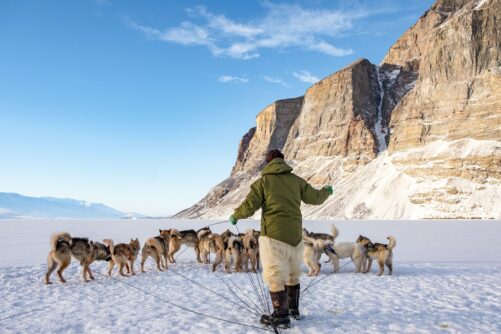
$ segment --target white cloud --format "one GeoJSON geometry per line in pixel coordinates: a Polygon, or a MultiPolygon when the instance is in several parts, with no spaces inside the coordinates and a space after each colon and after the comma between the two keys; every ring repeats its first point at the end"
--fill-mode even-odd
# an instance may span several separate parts
{"type": "Polygon", "coordinates": [[[235,76],[227,75],[221,75],[218,79],[219,82],[224,83],[232,83],[230,82],[237,83],[248,83],[249,81],[249,79],[235,76]]]}
{"type": "Polygon", "coordinates": [[[334,46],[328,43],[322,41],[318,43],[309,45],[309,49],[319,51],[329,55],[339,57],[353,54],[353,50],[351,48],[349,49],[341,49],[334,46]]]}
{"type": "Polygon", "coordinates": [[[281,85],[285,87],[290,87],[290,85],[285,82],[280,78],[276,78],[265,75],[260,75],[261,78],[266,81],[272,83],[281,85]]]}
{"type": "Polygon", "coordinates": [[[183,22],[177,26],[168,28],[162,31],[154,28],[143,26],[133,22],[128,22],[132,27],[142,32],[147,36],[154,39],[186,45],[197,45],[207,47],[214,56],[225,56],[240,59],[252,59],[260,56],[260,49],[285,49],[295,47],[305,50],[318,52],[337,57],[353,54],[353,50],[336,47],[333,43],[333,39],[348,31],[353,29],[353,21],[367,15],[364,11],[352,12],[338,10],[320,9],[305,9],[298,5],[263,3],[265,13],[263,17],[246,22],[237,22],[223,15],[212,13],[204,6],[199,6],[187,9],[191,20],[183,22]]]}
{"type": "Polygon", "coordinates": [[[317,77],[311,74],[310,72],[306,71],[301,71],[299,72],[295,72],[293,73],[294,77],[298,78],[300,81],[308,83],[313,84],[321,80],[317,77]]]}

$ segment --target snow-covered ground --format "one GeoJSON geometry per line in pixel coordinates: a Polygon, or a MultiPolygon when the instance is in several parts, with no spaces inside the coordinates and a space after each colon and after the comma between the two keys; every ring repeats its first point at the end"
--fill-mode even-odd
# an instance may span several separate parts
{"type": "MultiPolygon", "coordinates": [[[[159,228],[197,229],[215,221],[123,220],[100,221],[24,220],[0,220],[0,286],[0,333],[184,333],[261,332],[255,310],[245,310],[206,289],[212,290],[238,304],[248,297],[259,305],[251,279],[256,283],[257,277],[242,273],[224,274],[222,266],[216,274],[210,272],[209,266],[196,263],[192,249],[183,252],[168,272],[157,272],[150,259],[147,263],[147,273],[130,278],[104,276],[106,263],[94,263],[91,267],[96,277],[95,281],[88,283],[81,282],[81,269],[75,260],[65,272],[66,284],[59,283],[54,274],[52,286],[43,284],[46,256],[49,249],[49,236],[56,231],[68,231],[74,236],[88,237],[98,241],[109,237],[120,243],[137,236],[142,243],[146,238],[157,234],[159,228]],[[170,303],[227,320],[259,327],[252,328],[205,317],[178,308],[170,303]],[[187,278],[201,284],[203,288],[187,278]]],[[[327,277],[311,288],[302,300],[303,321],[293,323],[293,329],[281,332],[304,333],[384,332],[389,333],[501,333],[501,245],[499,241],[501,221],[335,221],[341,233],[337,241],[353,241],[360,233],[382,243],[387,235],[394,235],[398,241],[394,253],[394,275],[378,277],[374,274],[353,274],[353,265],[348,263],[338,274],[327,276],[333,268],[324,264],[320,278],[327,277]]],[[[331,221],[307,221],[304,226],[313,231],[328,232],[331,221]]],[[[260,227],[257,221],[242,221],[237,225],[242,232],[248,227],[260,227]]],[[[235,229],[228,224],[213,226],[219,232],[226,228],[235,229]]],[[[313,278],[302,276],[302,285],[306,286],[313,278]]]]}

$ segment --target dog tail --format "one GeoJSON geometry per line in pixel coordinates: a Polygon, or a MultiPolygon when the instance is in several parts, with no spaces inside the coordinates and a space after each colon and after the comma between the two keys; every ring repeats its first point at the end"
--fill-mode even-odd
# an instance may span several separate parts
{"type": "Polygon", "coordinates": [[[231,236],[228,242],[228,247],[232,249],[236,249],[242,252],[243,246],[242,242],[240,238],[235,236],[231,236]]]}
{"type": "Polygon", "coordinates": [[[170,231],[170,236],[171,238],[175,238],[180,240],[182,239],[182,235],[181,232],[180,232],[176,229],[172,228],[170,231]]]}
{"type": "Polygon", "coordinates": [[[247,228],[249,229],[246,229],[245,233],[246,235],[249,234],[254,234],[255,230],[251,228],[247,228]]]}
{"type": "Polygon", "coordinates": [[[114,252],[114,243],[112,239],[105,239],[104,238],[103,243],[110,248],[110,251],[113,256],[114,252]]]}
{"type": "Polygon", "coordinates": [[[396,245],[396,241],[395,237],[391,236],[387,237],[388,241],[389,239],[389,244],[387,245],[387,249],[392,250],[396,245]]]}
{"type": "Polygon", "coordinates": [[[302,236],[303,234],[303,238],[306,244],[311,245],[309,244],[313,245],[317,243],[316,240],[308,236],[308,231],[305,229],[303,229],[302,236]]]}
{"type": "Polygon", "coordinates": [[[330,227],[331,229],[331,233],[333,237],[333,241],[335,241],[339,234],[339,232],[335,225],[333,224],[332,223],[330,227]]]}
{"type": "Polygon", "coordinates": [[[69,244],[70,244],[72,239],[69,233],[65,232],[58,232],[60,233],[55,233],[51,235],[50,242],[52,249],[56,249],[58,245],[59,242],[63,241],[69,244]]]}
{"type": "Polygon", "coordinates": [[[198,239],[201,239],[208,236],[212,235],[212,233],[210,229],[202,229],[204,230],[200,230],[197,235],[198,239]]]}

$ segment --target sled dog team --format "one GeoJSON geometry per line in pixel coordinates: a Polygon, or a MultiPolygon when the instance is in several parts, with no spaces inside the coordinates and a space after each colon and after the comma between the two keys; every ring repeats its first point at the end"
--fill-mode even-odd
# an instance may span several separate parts
{"type": "Polygon", "coordinates": [[[354,264],[356,273],[366,273],[370,271],[373,260],[377,260],[379,267],[379,276],[383,274],[385,265],[386,265],[391,276],[393,269],[392,258],[393,260],[393,249],[396,245],[396,239],[392,236],[388,236],[389,244],[374,243],[367,237],[360,235],[355,242],[348,242],[334,243],[339,234],[338,229],[333,225],[331,225],[331,234],[309,232],[303,228],[304,251],[303,254],[303,260],[305,264],[309,269],[308,276],[316,276],[319,274],[321,265],[320,260],[322,254],[326,254],[333,266],[333,273],[339,270],[339,259],[350,258],[354,264]]]}
{"type": "MultiPolygon", "coordinates": [[[[235,272],[249,271],[249,265],[252,272],[259,270],[259,241],[260,232],[250,229],[237,235],[228,230],[220,234],[214,233],[206,226],[198,231],[173,229],[159,230],[159,235],[147,239],[142,248],[138,239],[131,239],[129,243],[122,243],[115,245],[112,239],[104,239],[102,243],[91,241],[87,238],[74,238],[65,232],[52,234],[50,241],[51,250],[48,255],[48,268],[45,278],[45,284],[51,284],[50,276],[57,269],[57,275],[62,283],[66,282],[63,276],[63,272],[69,265],[72,258],[78,260],[83,268],[82,275],[85,282],[94,279],[89,265],[95,261],[108,261],[108,275],[111,276],[115,263],[121,276],[135,275],[134,264],[141,251],[141,272],[145,272],[144,267],[145,261],[150,257],[155,261],[157,269],[161,271],[168,269],[168,263],[176,263],[174,256],[183,245],[194,248],[198,263],[210,264],[210,253],[216,254],[211,270],[214,272],[224,259],[225,269],[228,274],[233,266],[235,272]]],[[[370,271],[373,260],[377,260],[380,269],[379,275],[383,274],[385,264],[392,275],[392,250],[396,244],[395,237],[388,236],[389,244],[372,243],[370,239],[361,235],[357,238],[356,242],[348,242],[336,243],[335,241],[339,233],[335,226],[331,224],[331,234],[309,232],[303,228],[304,251],[303,256],[304,262],[308,269],[308,276],[317,276],[320,272],[320,259],[322,254],[326,254],[333,266],[333,272],[339,271],[339,259],[350,258],[353,262],[357,273],[370,271]]]]}

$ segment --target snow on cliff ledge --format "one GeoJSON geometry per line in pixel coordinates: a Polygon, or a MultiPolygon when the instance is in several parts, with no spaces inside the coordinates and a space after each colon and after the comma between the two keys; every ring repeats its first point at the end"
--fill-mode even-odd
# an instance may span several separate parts
{"type": "MultiPolygon", "coordinates": [[[[384,152],[365,166],[358,168],[352,173],[343,173],[341,160],[328,157],[315,157],[299,163],[291,162],[295,173],[308,179],[318,187],[325,185],[316,181],[311,170],[323,175],[327,169],[333,178],[334,194],[321,206],[303,205],[302,210],[305,219],[433,219],[460,218],[471,219],[501,219],[501,182],[497,179],[489,178],[485,179],[474,174],[476,167],[474,163],[471,167],[472,171],[465,173],[468,168],[468,159],[487,159],[501,154],[501,143],[497,141],[482,141],[469,139],[448,142],[439,140],[418,148],[391,154],[384,152]]],[[[253,179],[226,195],[218,206],[207,210],[200,218],[227,218],[245,197],[253,179]]],[[[258,218],[260,211],[253,217],[258,218]]]]}

